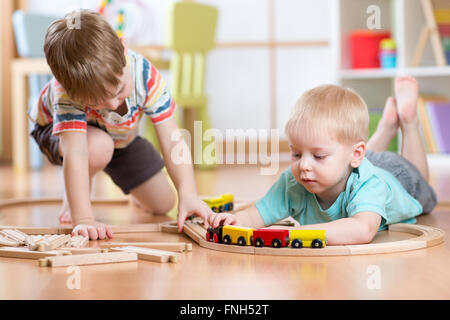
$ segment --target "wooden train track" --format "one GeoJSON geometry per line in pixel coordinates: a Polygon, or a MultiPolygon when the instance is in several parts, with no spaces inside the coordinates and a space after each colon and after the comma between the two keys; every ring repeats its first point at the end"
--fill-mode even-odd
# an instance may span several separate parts
{"type": "Polygon", "coordinates": [[[388,242],[352,245],[327,246],[321,249],[304,248],[300,249],[286,248],[275,248],[265,247],[259,248],[251,246],[245,246],[229,245],[205,241],[206,228],[198,222],[192,222],[186,221],[184,228],[184,232],[201,247],[226,252],[265,255],[307,256],[328,256],[351,255],[378,254],[400,252],[426,248],[434,246],[444,242],[445,232],[440,229],[428,226],[415,224],[395,224],[389,226],[389,231],[406,233],[415,236],[411,239],[388,242]]]}
{"type": "MultiPolygon", "coordinates": [[[[57,205],[62,204],[63,199],[54,197],[42,198],[34,198],[22,198],[3,200],[0,201],[0,210],[8,208],[19,207],[33,205],[57,205]]],[[[96,198],[91,201],[93,205],[129,205],[129,198],[109,199],[96,198]]]]}

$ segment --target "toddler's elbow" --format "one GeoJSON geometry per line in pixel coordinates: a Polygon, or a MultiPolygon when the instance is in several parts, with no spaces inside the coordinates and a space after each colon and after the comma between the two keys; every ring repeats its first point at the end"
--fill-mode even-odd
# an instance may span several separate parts
{"type": "Polygon", "coordinates": [[[371,242],[375,236],[378,230],[378,228],[375,228],[375,227],[368,224],[363,224],[360,230],[358,242],[361,244],[367,244],[371,242]]]}

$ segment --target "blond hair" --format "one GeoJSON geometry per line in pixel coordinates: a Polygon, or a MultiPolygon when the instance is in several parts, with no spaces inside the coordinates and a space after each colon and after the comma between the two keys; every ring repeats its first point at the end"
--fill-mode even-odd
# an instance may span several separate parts
{"type": "Polygon", "coordinates": [[[352,90],[334,85],[323,85],[307,91],[302,95],[296,103],[292,113],[285,127],[285,131],[288,136],[294,136],[299,134],[306,135],[314,135],[321,131],[333,136],[341,143],[356,143],[362,141],[367,142],[368,138],[369,116],[367,106],[362,97],[352,90]]]}
{"type": "Polygon", "coordinates": [[[106,87],[115,88],[119,85],[126,62],[123,44],[111,26],[96,12],[89,10],[77,10],[68,14],[62,19],[56,21],[49,26],[45,38],[44,49],[47,62],[55,78],[64,88],[69,96],[77,102],[90,103],[100,103],[112,97],[116,94],[106,87]],[[69,24],[78,19],[78,27],[74,27],[69,24]]]}

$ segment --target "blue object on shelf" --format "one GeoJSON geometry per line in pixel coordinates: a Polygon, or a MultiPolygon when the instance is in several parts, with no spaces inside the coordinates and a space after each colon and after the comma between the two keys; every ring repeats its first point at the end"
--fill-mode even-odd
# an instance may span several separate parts
{"type": "Polygon", "coordinates": [[[381,52],[380,55],[380,59],[381,67],[384,68],[396,68],[396,55],[395,53],[387,52],[381,52]]]}
{"type": "Polygon", "coordinates": [[[448,51],[446,51],[446,56],[447,64],[449,64],[450,66],[450,50],[448,51]]]}

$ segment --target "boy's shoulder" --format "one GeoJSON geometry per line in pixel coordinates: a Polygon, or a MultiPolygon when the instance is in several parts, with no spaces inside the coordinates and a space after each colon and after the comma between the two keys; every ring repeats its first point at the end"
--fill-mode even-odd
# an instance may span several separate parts
{"type": "Polygon", "coordinates": [[[131,70],[132,74],[135,73],[141,74],[147,70],[151,69],[152,65],[151,61],[143,55],[131,49],[128,49],[127,57],[127,61],[131,66],[131,70]]]}
{"type": "Polygon", "coordinates": [[[369,159],[364,158],[360,166],[354,169],[348,179],[345,191],[347,200],[356,199],[365,199],[365,197],[372,197],[377,194],[386,194],[390,193],[390,188],[389,183],[382,174],[380,174],[379,170],[382,170],[371,163],[369,159]],[[367,196],[362,196],[364,194],[367,196]]]}
{"type": "Polygon", "coordinates": [[[359,167],[353,169],[353,170],[349,178],[349,180],[353,177],[352,181],[354,184],[363,185],[367,184],[368,181],[374,180],[378,182],[384,182],[384,180],[380,174],[379,169],[381,169],[377,167],[369,160],[365,156],[359,167]]]}
{"type": "Polygon", "coordinates": [[[84,110],[83,106],[78,103],[70,98],[65,89],[58,81],[54,76],[49,82],[42,92],[40,96],[45,96],[45,101],[48,102],[48,105],[53,106],[60,105],[58,106],[72,107],[77,109],[84,110]]]}

